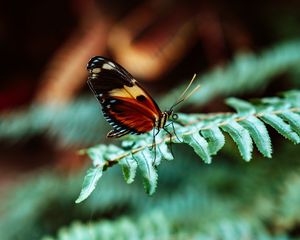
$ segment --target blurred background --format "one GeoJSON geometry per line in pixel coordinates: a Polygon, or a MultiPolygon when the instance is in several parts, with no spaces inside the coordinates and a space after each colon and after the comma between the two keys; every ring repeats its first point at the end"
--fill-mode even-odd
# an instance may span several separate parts
{"type": "Polygon", "coordinates": [[[140,180],[127,186],[118,165],[106,172],[97,189],[87,201],[77,206],[74,202],[79,193],[86,168],[91,164],[89,158],[78,154],[78,150],[108,141],[105,137],[109,127],[103,119],[100,107],[87,86],[86,64],[92,56],[99,55],[109,57],[124,66],[151,93],[163,110],[176,100],[178,86],[184,85],[197,73],[197,81],[206,86],[207,91],[198,93],[189,101],[182,105],[181,112],[218,112],[231,110],[223,104],[226,97],[233,96],[248,99],[274,96],[282,91],[300,88],[300,2],[296,0],[251,2],[235,1],[172,1],[122,1],[118,0],[20,1],[13,0],[0,3],[0,201],[0,240],[32,239],[213,239],[300,239],[300,149],[270,129],[274,151],[272,159],[266,159],[255,153],[254,158],[249,164],[242,161],[233,143],[229,141],[211,165],[204,165],[189,148],[182,146],[176,147],[174,161],[162,164],[159,169],[159,183],[157,192],[151,198],[145,194],[140,180]],[[139,238],[125,237],[136,232],[139,238]],[[99,235],[92,235],[95,230],[99,235]]]}

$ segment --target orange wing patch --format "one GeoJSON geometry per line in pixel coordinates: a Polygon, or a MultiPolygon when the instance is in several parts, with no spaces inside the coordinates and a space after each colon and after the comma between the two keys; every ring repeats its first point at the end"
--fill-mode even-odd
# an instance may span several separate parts
{"type": "Polygon", "coordinates": [[[133,82],[133,86],[128,86],[124,85],[123,88],[120,88],[114,89],[108,92],[108,95],[117,99],[123,99],[121,100],[127,99],[128,102],[131,99],[135,101],[131,103],[133,104],[143,104],[146,108],[143,109],[147,110],[147,108],[151,109],[154,115],[159,116],[161,112],[160,110],[154,101],[149,94],[147,94],[145,90],[140,86],[138,84],[134,79],[133,82]]]}
{"type": "Polygon", "coordinates": [[[108,112],[110,116],[126,128],[132,129],[138,133],[144,133],[149,131],[153,129],[155,125],[155,123],[159,118],[158,113],[140,103],[136,100],[131,98],[115,97],[116,100],[118,100],[119,104],[115,104],[108,112]]]}

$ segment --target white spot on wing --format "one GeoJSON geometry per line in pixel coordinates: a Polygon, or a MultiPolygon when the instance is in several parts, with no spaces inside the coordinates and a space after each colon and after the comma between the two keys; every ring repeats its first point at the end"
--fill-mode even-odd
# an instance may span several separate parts
{"type": "Polygon", "coordinates": [[[92,68],[92,73],[100,73],[101,72],[101,68],[94,68],[93,70],[92,68]]]}
{"type": "Polygon", "coordinates": [[[111,70],[115,67],[111,65],[112,64],[104,63],[102,66],[102,68],[107,70],[111,70]]]}

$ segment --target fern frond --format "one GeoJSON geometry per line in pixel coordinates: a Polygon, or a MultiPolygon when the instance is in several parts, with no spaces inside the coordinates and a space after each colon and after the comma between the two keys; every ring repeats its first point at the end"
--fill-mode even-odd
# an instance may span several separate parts
{"type": "Polygon", "coordinates": [[[271,157],[271,141],[265,123],[273,128],[285,137],[295,143],[300,143],[300,138],[298,130],[299,124],[297,121],[300,112],[299,103],[295,104],[294,100],[295,96],[300,96],[300,92],[293,91],[293,97],[287,93],[284,98],[267,98],[254,105],[241,100],[233,99],[229,100],[230,105],[239,111],[236,113],[224,113],[204,115],[205,114],[180,114],[179,119],[175,124],[176,134],[170,138],[167,133],[161,132],[157,135],[155,147],[152,144],[152,134],[145,134],[137,137],[129,136],[125,143],[131,142],[131,148],[122,148],[111,145],[101,145],[85,150],[93,162],[94,170],[89,170],[88,175],[84,181],[82,190],[79,197],[76,202],[80,202],[87,198],[104,170],[113,165],[120,163],[124,167],[125,162],[125,180],[131,184],[138,165],[140,169],[145,183],[146,192],[150,194],[154,193],[157,183],[157,178],[156,167],[160,162],[155,159],[161,159],[170,154],[166,144],[171,143],[184,143],[190,145],[203,161],[207,163],[211,163],[211,157],[219,151],[224,144],[224,137],[223,132],[227,132],[236,144],[243,159],[249,161],[252,157],[253,143],[252,139],[261,153],[267,157],[271,157]],[[93,177],[90,173],[94,173],[98,175],[93,177]],[[135,162],[128,159],[132,157],[135,162]],[[153,147],[154,151],[149,150],[153,147]]]}
{"type": "MultiPolygon", "coordinates": [[[[216,96],[223,96],[236,95],[240,93],[250,92],[258,88],[263,89],[271,81],[274,76],[299,67],[300,63],[300,41],[295,41],[293,42],[287,42],[279,44],[256,55],[252,53],[241,53],[235,57],[231,63],[224,67],[218,67],[211,71],[195,79],[195,83],[201,84],[201,90],[197,92],[181,105],[187,105],[191,104],[198,105],[202,105],[210,101],[216,96]]],[[[170,107],[169,103],[174,101],[186,87],[186,83],[181,86],[177,87],[160,101],[162,106],[166,108],[170,107]]]]}
{"type": "Polygon", "coordinates": [[[277,206],[274,218],[275,220],[275,227],[279,230],[277,231],[289,230],[293,228],[297,228],[298,224],[300,220],[300,212],[299,208],[300,200],[300,196],[298,191],[300,187],[300,174],[299,176],[300,168],[292,170],[290,174],[286,178],[283,184],[280,189],[279,201],[277,202],[277,206]]]}
{"type": "Polygon", "coordinates": [[[103,139],[108,129],[108,124],[104,122],[99,112],[99,105],[94,99],[84,97],[78,99],[74,102],[59,106],[51,104],[34,104],[30,107],[11,112],[2,113],[0,116],[0,139],[4,139],[11,143],[30,138],[30,137],[38,134],[45,133],[51,138],[57,140],[56,144],[61,147],[70,146],[88,146],[103,139]]]}
{"type": "Polygon", "coordinates": [[[242,157],[247,161],[250,161],[252,156],[251,156],[253,148],[253,144],[250,135],[249,131],[241,126],[235,119],[229,121],[225,123],[221,127],[222,130],[228,133],[235,142],[237,145],[242,157]]]}
{"type": "MultiPolygon", "coordinates": [[[[158,212],[153,213],[148,215],[137,220],[133,220],[128,218],[121,218],[116,221],[102,221],[86,225],[82,223],[78,222],[73,223],[70,228],[64,228],[59,231],[58,235],[57,240],[88,240],[96,240],[125,239],[137,239],[171,239],[170,227],[167,220],[164,215],[158,212]]],[[[48,237],[44,237],[43,240],[54,240],[54,238],[48,237]]]]}
{"type": "Polygon", "coordinates": [[[173,240],[179,240],[186,239],[195,240],[199,239],[204,240],[222,240],[245,239],[268,240],[287,240],[290,238],[275,238],[263,228],[262,224],[255,222],[254,223],[239,219],[233,220],[225,220],[216,222],[205,232],[200,230],[191,232],[186,232],[182,229],[174,230],[175,226],[171,226],[168,224],[168,220],[162,213],[156,212],[158,213],[139,219],[136,221],[126,218],[118,219],[120,220],[114,222],[110,221],[105,221],[89,224],[84,224],[79,222],[75,222],[68,228],[62,228],[59,232],[57,238],[47,237],[42,238],[42,240],[105,240],[116,239],[125,240],[129,239],[138,240],[156,239],[173,240]]]}

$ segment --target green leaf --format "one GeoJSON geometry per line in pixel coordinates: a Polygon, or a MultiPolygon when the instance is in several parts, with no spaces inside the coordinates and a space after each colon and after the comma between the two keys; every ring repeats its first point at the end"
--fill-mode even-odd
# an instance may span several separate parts
{"type": "Polygon", "coordinates": [[[230,121],[225,125],[221,126],[222,129],[229,134],[234,141],[237,145],[242,157],[243,157],[244,160],[249,161],[251,160],[251,154],[253,149],[253,145],[252,140],[249,133],[246,129],[236,122],[234,121],[230,121]]]}
{"type": "Polygon", "coordinates": [[[291,126],[286,123],[278,116],[273,114],[267,113],[266,113],[259,117],[263,120],[263,121],[271,126],[278,132],[286,138],[297,144],[300,143],[300,137],[292,130],[291,126]]]}
{"type": "Polygon", "coordinates": [[[93,192],[95,188],[97,183],[101,177],[103,173],[103,167],[95,167],[97,168],[92,168],[88,170],[85,177],[83,182],[82,189],[79,196],[75,202],[78,203],[82,202],[83,201],[93,192]]]}
{"type": "Polygon", "coordinates": [[[158,176],[155,168],[154,167],[154,162],[155,160],[149,149],[148,150],[147,148],[142,151],[140,151],[132,155],[133,157],[136,161],[141,172],[144,180],[144,185],[146,192],[150,195],[151,195],[155,192],[157,184],[157,180],[158,176]]]}
{"type": "Polygon", "coordinates": [[[90,148],[86,151],[88,155],[92,160],[93,166],[95,167],[102,166],[105,161],[105,156],[104,154],[108,147],[107,145],[101,144],[90,148]]]}
{"type": "Polygon", "coordinates": [[[238,113],[255,113],[255,109],[253,105],[248,102],[245,101],[240,99],[234,98],[233,97],[231,98],[226,99],[226,104],[230,106],[235,109],[238,113]]]}
{"type": "Polygon", "coordinates": [[[153,164],[156,166],[160,165],[161,161],[162,161],[163,157],[160,150],[159,151],[158,145],[156,145],[150,149],[152,150],[150,151],[149,152],[154,160],[153,164]]]}
{"type": "Polygon", "coordinates": [[[215,126],[208,129],[201,130],[201,135],[207,139],[208,139],[208,145],[209,151],[211,155],[215,155],[224,145],[225,143],[225,139],[223,134],[219,128],[220,127],[215,126]]]}
{"type": "Polygon", "coordinates": [[[293,112],[284,112],[280,114],[279,113],[280,117],[281,117],[290,124],[291,128],[300,136],[300,115],[293,112]]]}
{"type": "Polygon", "coordinates": [[[185,143],[189,144],[194,150],[196,154],[200,156],[206,164],[207,163],[211,163],[211,159],[209,147],[208,142],[197,132],[190,135],[184,135],[182,136],[185,143]]]}
{"type": "Polygon", "coordinates": [[[291,90],[289,91],[283,93],[283,94],[286,100],[288,100],[288,101],[293,103],[294,107],[300,107],[300,91],[298,90],[291,90]]]}
{"type": "Polygon", "coordinates": [[[239,122],[242,126],[248,130],[256,145],[259,151],[266,157],[267,157],[271,158],[272,150],[271,141],[268,132],[264,123],[257,118],[253,116],[250,116],[246,118],[246,119],[239,122]]]}
{"type": "Polygon", "coordinates": [[[112,144],[108,144],[110,145],[106,145],[106,149],[104,150],[103,150],[102,154],[107,161],[111,160],[116,158],[124,153],[124,150],[112,144]]]}
{"type": "Polygon", "coordinates": [[[164,159],[169,160],[173,160],[174,158],[171,152],[168,147],[168,145],[164,142],[163,142],[159,144],[158,143],[157,147],[160,152],[160,153],[164,159]]]}
{"type": "Polygon", "coordinates": [[[124,178],[128,184],[132,183],[134,180],[136,173],[137,166],[137,162],[130,156],[127,156],[120,160],[119,164],[121,165],[124,178]]]}

